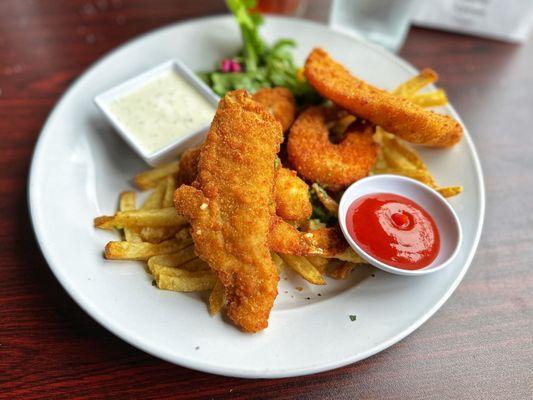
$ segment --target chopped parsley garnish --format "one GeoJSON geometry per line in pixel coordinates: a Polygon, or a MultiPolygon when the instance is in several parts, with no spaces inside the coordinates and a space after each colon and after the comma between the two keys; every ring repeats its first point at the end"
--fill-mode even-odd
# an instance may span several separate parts
{"type": "Polygon", "coordinates": [[[355,321],[356,321],[357,317],[356,315],[349,315],[349,317],[352,322],[355,321]]]}

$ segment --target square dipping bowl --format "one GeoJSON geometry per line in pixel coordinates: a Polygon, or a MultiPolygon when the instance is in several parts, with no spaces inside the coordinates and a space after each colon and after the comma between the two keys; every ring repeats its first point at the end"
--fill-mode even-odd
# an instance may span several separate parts
{"type": "Polygon", "coordinates": [[[114,87],[100,94],[94,98],[95,103],[120,135],[140,157],[152,166],[173,160],[187,149],[200,143],[204,140],[210,125],[211,120],[199,128],[178,137],[162,147],[153,151],[146,149],[127,126],[109,109],[112,102],[125,96],[142,87],[157,77],[169,71],[177,74],[213,107],[213,116],[219,102],[219,98],[214,92],[180,61],[176,60],[169,60],[114,87]]]}

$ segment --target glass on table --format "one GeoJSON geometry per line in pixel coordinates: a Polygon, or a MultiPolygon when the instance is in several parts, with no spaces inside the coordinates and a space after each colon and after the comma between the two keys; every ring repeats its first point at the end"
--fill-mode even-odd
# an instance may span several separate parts
{"type": "Polygon", "coordinates": [[[341,31],[350,32],[354,32],[394,52],[398,51],[403,43],[409,27],[411,18],[419,0],[333,0],[330,15],[329,23],[332,28],[341,31]]]}

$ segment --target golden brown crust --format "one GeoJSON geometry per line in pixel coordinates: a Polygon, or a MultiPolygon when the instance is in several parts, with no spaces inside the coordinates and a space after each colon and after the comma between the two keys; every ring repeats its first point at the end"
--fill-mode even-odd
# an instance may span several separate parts
{"type": "Polygon", "coordinates": [[[220,103],[206,140],[201,149],[198,167],[198,175],[193,187],[184,184],[176,190],[174,197],[176,210],[191,221],[191,232],[197,254],[208,263],[225,287],[229,318],[245,332],[256,332],[267,327],[269,314],[277,293],[278,272],[271,259],[268,241],[273,208],[274,164],[282,138],[281,125],[243,90],[227,93],[220,103]]]}
{"type": "Polygon", "coordinates": [[[332,257],[346,249],[348,246],[341,233],[338,228],[323,228],[310,232],[302,232],[280,218],[273,218],[270,230],[270,247],[272,251],[279,253],[303,256],[318,255],[326,257],[332,257]]]}
{"type": "Polygon", "coordinates": [[[328,107],[311,107],[298,116],[290,131],[288,138],[287,150],[290,163],[302,177],[311,182],[318,182],[325,187],[332,190],[339,190],[368,175],[376,160],[377,154],[377,147],[372,138],[374,130],[371,124],[349,127],[343,140],[336,145],[329,140],[329,133],[327,125],[329,115],[334,113],[328,107]]]}
{"type": "Polygon", "coordinates": [[[358,116],[364,118],[407,141],[414,143],[437,147],[444,147],[451,146],[459,142],[463,134],[461,125],[455,120],[449,116],[440,114],[427,110],[408,100],[379,89],[355,77],[345,68],[334,60],[322,49],[316,48],[309,55],[305,64],[305,76],[313,87],[323,96],[358,116]]]}
{"type": "Polygon", "coordinates": [[[264,105],[267,111],[277,120],[281,123],[283,132],[287,131],[293,123],[296,111],[295,99],[291,91],[284,87],[277,87],[273,88],[264,88],[260,90],[253,95],[253,99],[264,105]]]}
{"type": "Polygon", "coordinates": [[[309,219],[312,213],[312,205],[310,201],[309,190],[309,186],[301,179],[297,176],[296,172],[287,168],[280,167],[276,170],[275,183],[275,196],[276,214],[285,220],[300,223],[309,219]]]}
{"type": "Polygon", "coordinates": [[[178,184],[182,184],[191,185],[195,180],[197,176],[198,169],[198,165],[200,154],[200,146],[191,148],[184,152],[180,158],[179,169],[177,177],[178,184]]]}

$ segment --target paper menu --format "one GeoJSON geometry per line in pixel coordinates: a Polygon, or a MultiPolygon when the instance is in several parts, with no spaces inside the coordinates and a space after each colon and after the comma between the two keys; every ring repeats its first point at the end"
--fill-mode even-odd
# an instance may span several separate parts
{"type": "Polygon", "coordinates": [[[512,42],[525,42],[529,36],[533,18],[533,0],[427,0],[419,2],[412,22],[415,25],[464,33],[512,42]]]}

